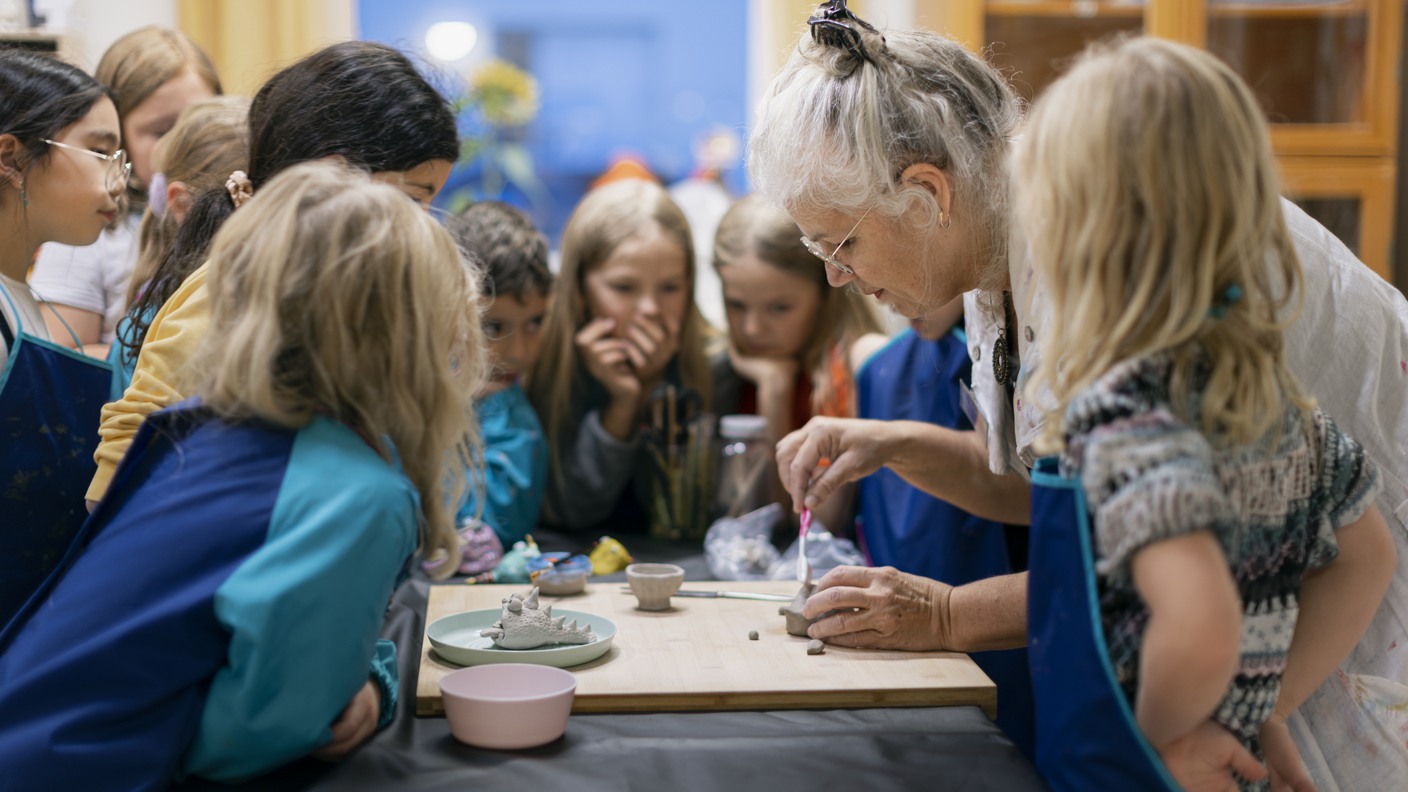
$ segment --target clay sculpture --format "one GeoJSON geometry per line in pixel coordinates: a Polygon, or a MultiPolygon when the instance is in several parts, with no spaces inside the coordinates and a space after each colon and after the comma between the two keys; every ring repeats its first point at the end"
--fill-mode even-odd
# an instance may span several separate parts
{"type": "Polygon", "coordinates": [[[552,618],[550,605],[539,610],[539,590],[535,587],[526,595],[513,594],[504,600],[500,620],[488,628],[481,630],[481,636],[490,638],[497,647],[505,649],[531,649],[554,644],[586,644],[598,640],[590,625],[578,627],[575,619],[570,623],[564,624],[566,617],[552,618]]]}
{"type": "Polygon", "coordinates": [[[808,627],[814,622],[832,615],[836,611],[829,611],[809,620],[803,614],[806,601],[815,591],[815,584],[809,581],[802,586],[792,601],[786,605],[779,608],[779,614],[785,617],[786,631],[791,635],[801,637],[808,637],[808,627]]]}

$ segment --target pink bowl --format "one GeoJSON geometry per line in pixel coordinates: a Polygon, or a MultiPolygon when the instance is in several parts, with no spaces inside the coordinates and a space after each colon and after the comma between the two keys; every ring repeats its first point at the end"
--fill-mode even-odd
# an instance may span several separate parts
{"type": "Polygon", "coordinates": [[[460,741],[477,747],[499,749],[517,749],[542,745],[556,740],[564,733],[576,686],[576,679],[571,673],[558,668],[531,664],[504,663],[468,667],[446,674],[439,683],[445,710],[453,736],[460,741]]]}

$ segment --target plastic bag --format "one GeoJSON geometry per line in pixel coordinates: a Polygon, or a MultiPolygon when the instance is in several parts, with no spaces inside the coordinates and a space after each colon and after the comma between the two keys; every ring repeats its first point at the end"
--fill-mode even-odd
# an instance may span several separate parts
{"type": "Polygon", "coordinates": [[[704,540],[706,562],[713,578],[719,580],[766,580],[779,557],[779,551],[770,543],[773,529],[784,512],[779,504],[774,503],[735,518],[720,518],[709,527],[704,540]]]}
{"type": "MultiPolygon", "coordinates": [[[[812,580],[816,580],[833,568],[844,565],[865,566],[865,557],[852,541],[832,535],[819,520],[813,520],[807,538],[807,557],[811,564],[812,580]]],[[[775,580],[797,580],[798,541],[794,540],[769,571],[769,578],[775,580]]]]}

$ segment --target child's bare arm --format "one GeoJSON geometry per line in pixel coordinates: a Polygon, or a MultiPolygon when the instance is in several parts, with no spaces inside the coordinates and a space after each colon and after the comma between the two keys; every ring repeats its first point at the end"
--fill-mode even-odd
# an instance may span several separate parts
{"type": "Polygon", "coordinates": [[[1308,572],[1303,580],[1299,602],[1299,613],[1282,680],[1274,716],[1283,719],[1296,710],[1344,659],[1362,636],[1380,604],[1396,567],[1394,543],[1384,519],[1376,507],[1371,506],[1359,519],[1338,529],[1335,534],[1340,553],[1330,565],[1308,572]]]}
{"type": "Polygon", "coordinates": [[[1134,584],[1151,612],[1142,643],[1135,715],[1140,728],[1156,749],[1192,732],[1212,715],[1231,683],[1240,655],[1241,601],[1221,547],[1211,531],[1200,531],[1148,545],[1133,556],[1131,565],[1134,584]]]}

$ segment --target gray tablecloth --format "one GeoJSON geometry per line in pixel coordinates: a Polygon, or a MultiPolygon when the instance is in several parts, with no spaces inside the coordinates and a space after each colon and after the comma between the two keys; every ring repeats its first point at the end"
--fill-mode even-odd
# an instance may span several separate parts
{"type": "MultiPolygon", "coordinates": [[[[394,599],[383,634],[398,644],[403,689],[395,722],[342,764],[331,765],[307,759],[238,787],[191,782],[180,789],[337,790],[411,790],[546,792],[600,790],[662,790],[810,792],[823,789],[910,790],[1045,790],[1032,765],[977,707],[572,715],[563,739],[542,748],[510,752],[487,751],[464,746],[451,738],[445,718],[417,718],[414,714],[414,695],[428,584],[419,578],[403,585],[394,599]]],[[[702,557],[671,546],[636,539],[627,542],[638,560],[669,560],[686,567],[688,580],[708,578],[702,557]]]]}

